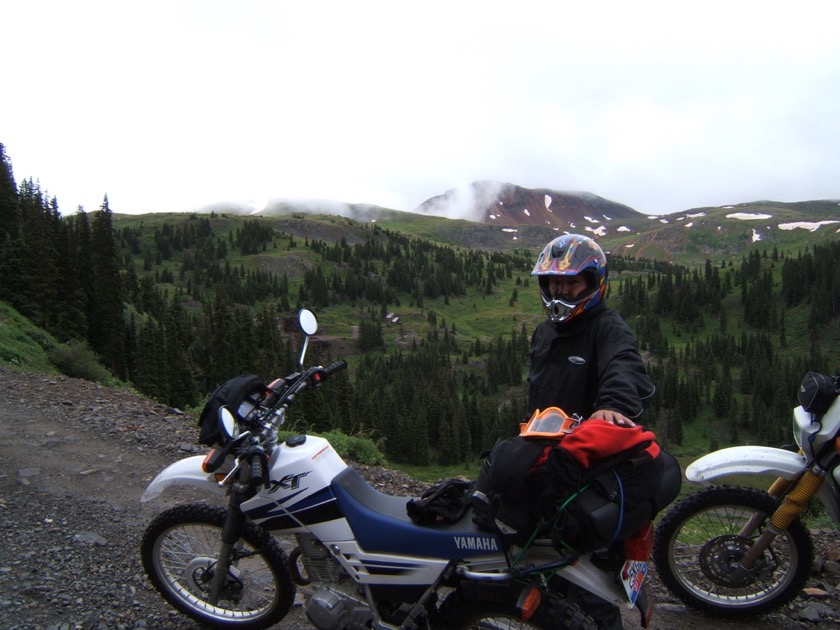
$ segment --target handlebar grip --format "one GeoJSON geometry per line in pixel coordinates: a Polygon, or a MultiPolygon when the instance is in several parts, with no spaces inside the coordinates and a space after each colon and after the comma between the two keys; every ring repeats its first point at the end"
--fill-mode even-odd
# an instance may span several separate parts
{"type": "Polygon", "coordinates": [[[249,458],[249,462],[251,471],[251,481],[255,486],[264,485],[265,475],[265,470],[263,462],[263,458],[260,454],[256,453],[249,458]]]}
{"type": "Polygon", "coordinates": [[[347,362],[343,360],[340,360],[324,368],[324,372],[326,376],[330,376],[334,374],[339,371],[347,368],[347,362]]]}

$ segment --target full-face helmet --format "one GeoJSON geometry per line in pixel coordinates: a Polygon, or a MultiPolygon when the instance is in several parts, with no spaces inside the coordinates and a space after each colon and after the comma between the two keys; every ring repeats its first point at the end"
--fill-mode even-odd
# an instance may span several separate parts
{"type": "Polygon", "coordinates": [[[549,317],[555,323],[567,322],[576,316],[592,309],[601,302],[606,291],[608,274],[606,257],[602,249],[593,239],[582,235],[570,234],[556,238],[547,244],[539,255],[531,275],[538,277],[542,300],[549,317]],[[549,287],[549,277],[554,276],[574,276],[582,273],[587,281],[587,289],[578,297],[572,300],[552,296],[549,287]]]}

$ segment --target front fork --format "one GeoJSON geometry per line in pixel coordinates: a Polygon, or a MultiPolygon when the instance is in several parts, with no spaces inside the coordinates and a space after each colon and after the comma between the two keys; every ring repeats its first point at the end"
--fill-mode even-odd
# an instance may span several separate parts
{"type": "Polygon", "coordinates": [[[210,604],[217,605],[222,595],[236,546],[240,539],[245,528],[246,517],[239,506],[250,497],[250,466],[245,466],[239,474],[238,478],[233,485],[229,502],[229,506],[221,535],[221,544],[211,584],[208,600],[210,604]]]}
{"type": "MultiPolygon", "coordinates": [[[[797,482],[780,478],[776,480],[768,491],[769,496],[776,498],[784,495],[783,500],[770,517],[770,522],[765,530],[750,548],[741,560],[740,565],[745,570],[752,570],[765,551],[777,536],[785,531],[797,516],[803,513],[824,482],[827,471],[816,465],[809,469],[805,470],[797,482]],[[790,493],[785,494],[794,482],[796,486],[790,493]]],[[[738,534],[748,538],[763,519],[765,515],[755,514],[738,534]]]]}

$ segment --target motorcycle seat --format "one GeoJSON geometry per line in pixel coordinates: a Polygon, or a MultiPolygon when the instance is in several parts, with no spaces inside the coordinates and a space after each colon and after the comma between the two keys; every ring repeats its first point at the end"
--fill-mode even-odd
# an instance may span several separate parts
{"type": "Polygon", "coordinates": [[[502,552],[502,543],[494,534],[481,530],[473,523],[470,510],[458,522],[433,526],[424,526],[414,523],[408,515],[406,505],[409,497],[400,497],[381,493],[352,468],[348,467],[336,476],[331,485],[331,489],[342,512],[350,525],[361,547],[369,552],[392,553],[452,559],[481,556],[502,552]]]}

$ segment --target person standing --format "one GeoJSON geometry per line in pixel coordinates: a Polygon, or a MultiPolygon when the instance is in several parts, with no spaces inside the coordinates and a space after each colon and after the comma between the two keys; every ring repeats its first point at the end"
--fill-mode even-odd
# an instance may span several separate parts
{"type": "MultiPolygon", "coordinates": [[[[574,233],[552,239],[539,255],[531,275],[537,277],[542,301],[548,317],[536,327],[531,339],[528,406],[530,414],[553,406],[584,419],[599,418],[619,426],[632,427],[638,422],[655,390],[638,349],[638,342],[627,324],[617,312],[607,306],[605,300],[608,278],[607,259],[601,247],[591,238],[574,233]]],[[[603,628],[611,630],[623,628],[619,607],[570,584],[567,597],[578,604],[603,628]]]]}

